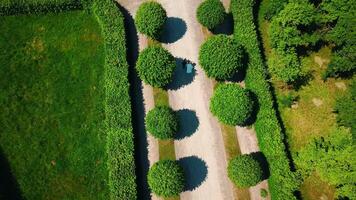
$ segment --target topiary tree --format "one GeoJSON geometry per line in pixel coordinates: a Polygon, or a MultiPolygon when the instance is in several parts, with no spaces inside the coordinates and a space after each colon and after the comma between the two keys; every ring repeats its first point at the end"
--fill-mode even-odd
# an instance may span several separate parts
{"type": "Polygon", "coordinates": [[[236,40],[225,35],[217,35],[212,37],[211,37],[201,46],[199,54],[199,62],[202,67],[206,73],[208,77],[218,79],[222,79],[220,80],[231,78],[237,71],[242,69],[243,50],[242,46],[238,44],[236,40]]]}
{"type": "Polygon", "coordinates": [[[223,22],[226,14],[225,9],[221,1],[219,0],[206,0],[200,4],[197,10],[196,16],[198,20],[201,24],[209,29],[212,29],[223,22]]]}
{"type": "Polygon", "coordinates": [[[148,173],[148,184],[153,193],[159,196],[165,197],[169,197],[178,196],[184,189],[185,181],[183,168],[179,164],[176,160],[161,160],[154,164],[150,169],[148,173]]]}
{"type": "Polygon", "coordinates": [[[255,185],[261,181],[263,180],[263,172],[259,162],[250,154],[245,154],[236,157],[229,161],[228,168],[228,176],[232,182],[238,186],[243,188],[246,187],[250,187],[255,185]]]}
{"type": "Polygon", "coordinates": [[[162,47],[158,46],[150,46],[143,50],[139,55],[138,60],[136,66],[138,73],[139,77],[146,83],[152,86],[157,87],[163,87],[172,81],[173,74],[176,64],[175,59],[167,50],[162,47]]]}
{"type": "Polygon", "coordinates": [[[141,4],[137,11],[135,18],[135,24],[139,32],[144,34],[154,39],[158,39],[162,31],[164,25],[167,19],[167,17],[165,9],[159,3],[151,1],[149,1],[141,4]]]}
{"type": "Polygon", "coordinates": [[[266,198],[268,195],[268,191],[266,189],[262,188],[260,191],[260,196],[264,198],[266,198]]]}
{"type": "Polygon", "coordinates": [[[145,120],[147,131],[151,134],[156,138],[164,140],[165,139],[171,139],[175,136],[174,135],[178,130],[179,126],[178,125],[178,118],[175,113],[170,107],[166,106],[158,106],[148,112],[146,117],[145,120]]]}
{"type": "Polygon", "coordinates": [[[247,120],[251,118],[252,116],[254,105],[251,95],[248,91],[236,84],[221,84],[215,90],[210,102],[210,109],[214,116],[218,117],[218,120],[226,124],[234,126],[237,125],[246,125],[247,120]]]}

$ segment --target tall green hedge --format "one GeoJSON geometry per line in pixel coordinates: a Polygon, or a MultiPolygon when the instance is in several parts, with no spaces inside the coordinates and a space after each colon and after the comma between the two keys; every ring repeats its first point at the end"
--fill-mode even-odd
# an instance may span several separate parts
{"type": "Polygon", "coordinates": [[[68,10],[74,10],[78,9],[89,8],[93,0],[0,0],[0,16],[5,15],[28,14],[35,14],[51,12],[60,12],[68,10]]]}
{"type": "Polygon", "coordinates": [[[246,87],[257,95],[260,107],[255,125],[255,128],[260,148],[266,157],[269,164],[270,171],[269,184],[272,199],[285,200],[297,199],[296,198],[293,193],[297,190],[299,181],[294,173],[290,169],[290,161],[287,156],[286,148],[284,141],[285,136],[282,131],[281,127],[277,118],[277,114],[274,108],[274,101],[271,92],[271,87],[267,80],[267,71],[264,65],[262,58],[256,31],[256,27],[254,23],[253,8],[256,2],[253,0],[231,0],[231,9],[233,16],[235,25],[234,28],[234,37],[245,46],[249,55],[249,62],[245,81],[246,87]]]}
{"type": "Polygon", "coordinates": [[[112,0],[96,0],[93,6],[93,10],[101,26],[103,35],[105,42],[105,84],[106,94],[105,109],[106,119],[105,124],[107,132],[107,142],[108,164],[109,177],[110,199],[114,200],[129,199],[136,199],[137,195],[136,190],[135,176],[134,153],[133,133],[131,123],[131,109],[129,92],[128,73],[128,64],[126,58],[126,42],[125,35],[124,18],[112,0]]]}

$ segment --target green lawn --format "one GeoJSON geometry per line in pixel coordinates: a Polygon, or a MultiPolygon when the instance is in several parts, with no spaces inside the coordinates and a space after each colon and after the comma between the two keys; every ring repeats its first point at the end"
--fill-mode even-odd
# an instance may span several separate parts
{"type": "Polygon", "coordinates": [[[9,162],[12,171],[25,198],[30,200],[51,199],[107,199],[108,193],[107,180],[108,176],[106,160],[107,158],[105,146],[106,138],[103,122],[105,116],[103,103],[104,97],[103,78],[104,48],[99,26],[94,17],[82,11],[53,14],[39,16],[16,16],[0,17],[0,120],[0,145],[9,162]]]}

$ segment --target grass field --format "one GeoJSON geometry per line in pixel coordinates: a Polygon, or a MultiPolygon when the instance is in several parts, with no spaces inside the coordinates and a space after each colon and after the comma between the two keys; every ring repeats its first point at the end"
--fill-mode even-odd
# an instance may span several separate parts
{"type": "Polygon", "coordinates": [[[99,26],[93,16],[81,11],[35,16],[9,16],[0,18],[0,108],[0,145],[9,163],[24,198],[31,200],[48,199],[106,199],[109,192],[107,188],[107,170],[105,144],[105,131],[102,124],[105,117],[103,107],[104,89],[102,84],[103,80],[104,48],[99,26]]]}

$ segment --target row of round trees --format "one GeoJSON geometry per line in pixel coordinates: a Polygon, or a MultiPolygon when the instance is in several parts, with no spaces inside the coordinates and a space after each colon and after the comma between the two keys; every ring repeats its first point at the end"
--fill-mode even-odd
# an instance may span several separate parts
{"type": "MultiPolygon", "coordinates": [[[[199,54],[199,62],[208,77],[221,81],[225,81],[233,77],[238,71],[242,71],[244,66],[243,64],[244,50],[242,46],[233,38],[223,35],[217,35],[209,38],[201,46],[199,54]]],[[[244,126],[253,116],[257,102],[255,102],[251,92],[234,83],[220,83],[216,88],[210,102],[210,110],[215,117],[222,123],[233,126],[244,126]]],[[[251,187],[263,180],[263,171],[260,163],[250,154],[244,154],[236,157],[229,161],[228,170],[228,177],[239,187],[251,187]]],[[[197,19],[201,24],[210,30],[223,22],[225,15],[225,11],[222,3],[218,0],[206,0],[197,8],[197,19]]]]}
{"type": "MultiPolygon", "coordinates": [[[[141,80],[154,87],[162,88],[171,82],[173,77],[173,73],[176,66],[175,59],[171,53],[159,45],[155,45],[148,47],[141,52],[140,53],[136,65],[137,72],[141,80]]],[[[185,180],[183,168],[179,165],[178,161],[172,160],[161,160],[157,162],[150,168],[147,176],[148,184],[153,193],[159,196],[166,197],[172,197],[177,196],[184,190],[185,180]]],[[[175,112],[168,106],[158,106],[148,112],[145,119],[146,128],[148,132],[158,139],[162,140],[173,139],[179,128],[179,121],[175,112]]],[[[160,3],[149,1],[148,2],[142,3],[138,9],[135,18],[135,24],[138,31],[155,40],[157,40],[160,36],[167,18],[166,12],[160,3]]]]}

